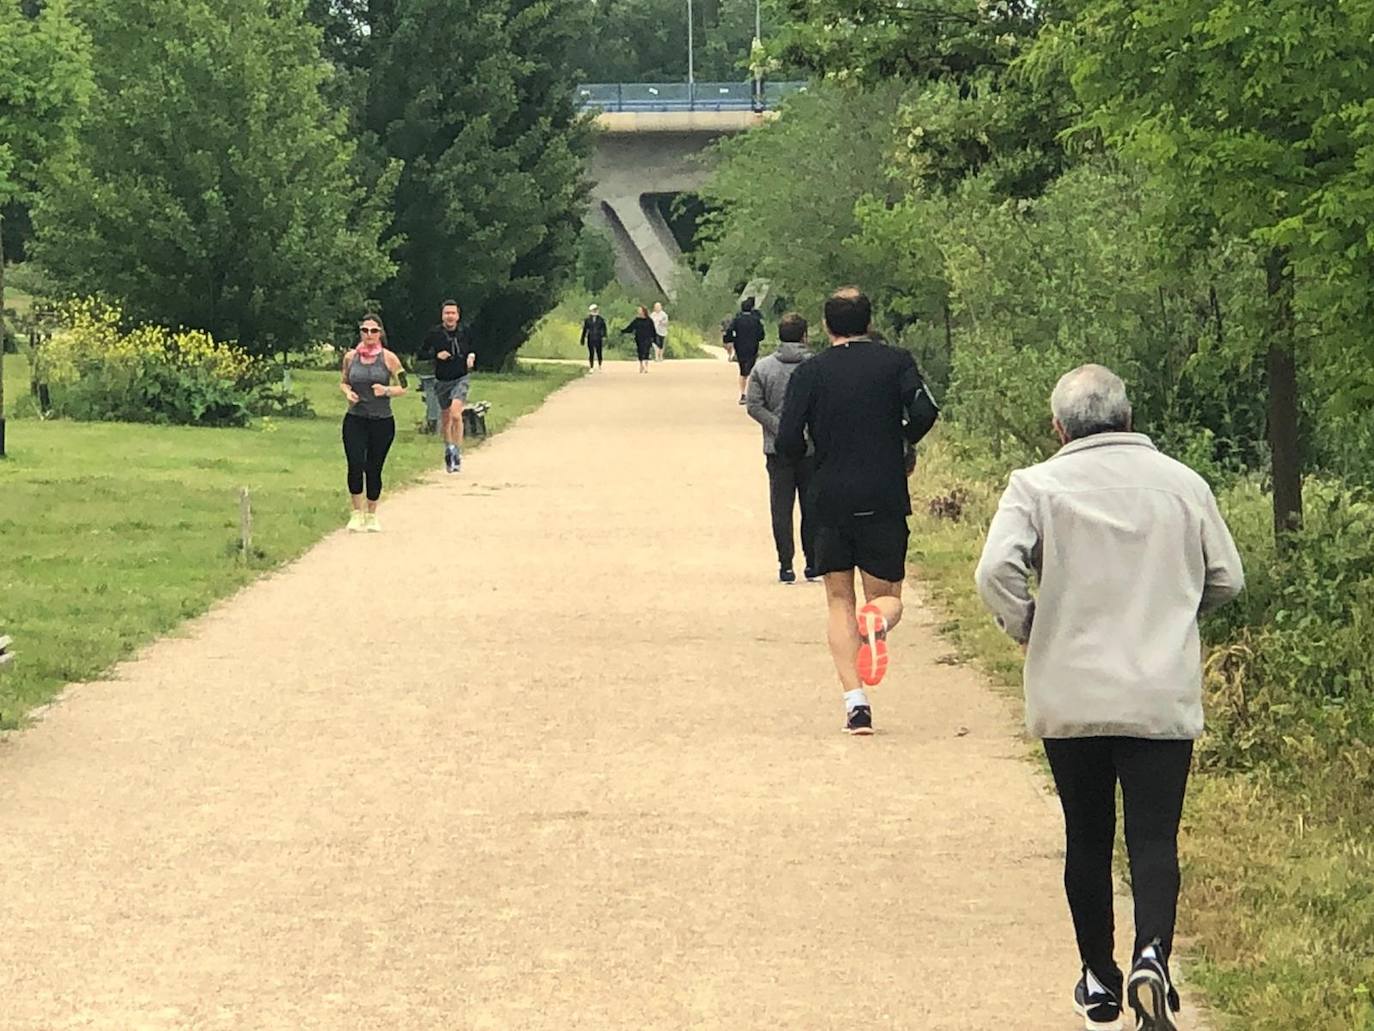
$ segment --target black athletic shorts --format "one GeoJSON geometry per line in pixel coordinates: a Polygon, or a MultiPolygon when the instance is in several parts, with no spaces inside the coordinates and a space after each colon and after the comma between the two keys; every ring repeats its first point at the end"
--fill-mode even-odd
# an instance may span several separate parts
{"type": "Polygon", "coordinates": [[[851,572],[855,567],[879,579],[896,583],[904,580],[909,531],[906,518],[901,516],[874,515],[870,516],[851,516],[844,524],[836,526],[821,526],[816,530],[815,545],[818,573],[851,572]]]}
{"type": "Polygon", "coordinates": [[[736,347],[735,352],[738,365],[738,374],[743,377],[749,376],[753,369],[758,359],[758,353],[757,349],[750,351],[743,351],[736,347]]]}

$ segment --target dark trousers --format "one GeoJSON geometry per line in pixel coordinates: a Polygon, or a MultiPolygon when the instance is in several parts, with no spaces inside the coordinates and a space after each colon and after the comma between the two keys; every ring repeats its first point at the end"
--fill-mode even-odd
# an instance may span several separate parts
{"type": "Polygon", "coordinates": [[[1065,815],[1066,837],[1065,887],[1082,961],[1106,986],[1120,992],[1123,977],[1115,962],[1112,865],[1116,823],[1116,784],[1121,783],[1125,831],[1133,894],[1136,934],[1133,956],[1158,939],[1166,960],[1172,950],[1180,881],[1177,840],[1193,748],[1193,741],[1108,737],[1044,740],[1044,745],[1065,815]]]}
{"type": "Polygon", "coordinates": [[[363,493],[365,486],[368,501],[378,501],[382,490],[382,469],[388,452],[394,440],[396,431],[394,418],[372,419],[350,414],[344,417],[342,435],[348,469],[347,476],[349,493],[355,496],[363,493]]]}
{"type": "Polygon", "coordinates": [[[594,340],[588,339],[586,343],[589,355],[589,366],[594,366],[603,364],[603,353],[604,341],[600,339],[594,340]]]}
{"type": "Polygon", "coordinates": [[[770,504],[773,533],[780,568],[792,568],[795,552],[793,528],[794,499],[800,500],[802,547],[808,569],[815,567],[814,530],[811,510],[810,489],[814,468],[814,458],[808,457],[792,462],[778,454],[765,455],[770,489],[770,504]]]}

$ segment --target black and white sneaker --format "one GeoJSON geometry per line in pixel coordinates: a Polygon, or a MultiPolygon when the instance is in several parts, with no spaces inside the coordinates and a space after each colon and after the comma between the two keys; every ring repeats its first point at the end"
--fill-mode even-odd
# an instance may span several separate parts
{"type": "Polygon", "coordinates": [[[445,470],[448,474],[453,472],[453,453],[451,449],[446,449],[444,459],[445,470]]]}
{"type": "Polygon", "coordinates": [[[785,584],[793,584],[796,580],[796,574],[791,568],[785,567],[780,567],[779,572],[779,582],[785,584]]]}
{"type": "Polygon", "coordinates": [[[867,736],[873,734],[873,729],[871,709],[869,705],[859,705],[849,710],[845,729],[847,733],[856,736],[867,736]]]}
{"type": "Polygon", "coordinates": [[[1127,998],[1136,1018],[1136,1031],[1178,1031],[1173,1018],[1181,1008],[1179,997],[1170,980],[1166,961],[1161,958],[1161,948],[1157,942],[1143,948],[1134,965],[1127,982],[1127,998]]]}
{"type": "Polygon", "coordinates": [[[1083,1018],[1086,1031],[1122,1031],[1121,1017],[1122,1009],[1120,1000],[1115,993],[1104,987],[1093,976],[1091,986],[1086,969],[1074,989],[1074,1008],[1076,1013],[1083,1018]]]}
{"type": "Polygon", "coordinates": [[[821,580],[821,574],[809,566],[804,569],[804,577],[807,582],[817,582],[821,580]]]}
{"type": "Polygon", "coordinates": [[[452,467],[451,472],[456,473],[460,472],[462,467],[462,457],[461,450],[455,449],[452,458],[452,467]]]}

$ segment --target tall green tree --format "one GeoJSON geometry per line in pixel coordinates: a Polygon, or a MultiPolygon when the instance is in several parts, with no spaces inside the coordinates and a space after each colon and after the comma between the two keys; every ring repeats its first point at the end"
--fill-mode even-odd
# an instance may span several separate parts
{"type": "MultiPolygon", "coordinates": [[[[45,179],[46,169],[72,145],[74,128],[90,89],[90,63],[84,35],[69,15],[67,0],[52,0],[36,11],[16,0],[0,0],[0,359],[6,332],[4,320],[4,254],[3,211],[11,203],[30,200],[45,179]]],[[[0,457],[5,456],[5,431],[3,378],[0,374],[0,457]]]]}
{"type": "Polygon", "coordinates": [[[1096,134],[1154,170],[1154,188],[1173,200],[1172,219],[1186,237],[1203,241],[1217,233],[1259,244],[1268,303],[1266,356],[1276,532],[1281,535],[1302,522],[1302,467],[1299,434],[1298,361],[1302,336],[1322,333],[1324,308],[1335,307],[1342,322],[1374,309],[1374,235],[1368,231],[1370,206],[1374,201],[1374,0],[1159,0],[1143,6],[1130,0],[1079,0],[1064,5],[1069,16],[1044,37],[1032,62],[1050,78],[1066,71],[1084,108],[1080,130],[1096,134]]]}
{"type": "Polygon", "coordinates": [[[575,49],[587,32],[590,12],[579,0],[391,0],[372,4],[362,31],[366,90],[359,122],[388,158],[404,163],[392,210],[392,231],[404,241],[396,250],[397,275],[380,290],[384,314],[398,346],[413,345],[437,315],[441,300],[456,296],[476,331],[479,365],[489,368],[502,366],[572,278],[587,189],[584,172],[591,131],[574,106],[575,49]]]}
{"type": "Polygon", "coordinates": [[[77,153],[41,198],[36,213],[39,257],[54,276],[71,288],[117,299],[134,318],[200,328],[262,354],[329,335],[341,319],[354,318],[374,287],[393,271],[383,241],[389,180],[367,195],[355,180],[345,115],[331,108],[321,94],[332,72],[321,56],[319,32],[305,21],[302,0],[75,0],[93,41],[96,89],[77,153]]]}

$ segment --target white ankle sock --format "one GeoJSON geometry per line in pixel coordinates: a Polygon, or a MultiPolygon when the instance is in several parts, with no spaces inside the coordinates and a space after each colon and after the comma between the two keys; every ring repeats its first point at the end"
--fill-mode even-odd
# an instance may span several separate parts
{"type": "Polygon", "coordinates": [[[870,703],[863,689],[857,689],[852,691],[848,691],[844,693],[844,698],[847,711],[851,711],[857,707],[862,706],[868,706],[870,703]]]}

